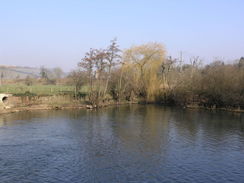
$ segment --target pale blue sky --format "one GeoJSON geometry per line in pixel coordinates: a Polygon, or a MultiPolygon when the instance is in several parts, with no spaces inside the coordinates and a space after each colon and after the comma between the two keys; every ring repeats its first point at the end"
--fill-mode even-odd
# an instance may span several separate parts
{"type": "Polygon", "coordinates": [[[77,63],[86,51],[91,47],[101,48],[107,45],[112,38],[117,37],[119,43],[123,49],[136,44],[140,44],[152,41],[163,43],[167,49],[168,55],[178,57],[181,50],[183,52],[183,56],[186,60],[191,56],[200,56],[206,64],[217,57],[227,60],[235,59],[244,56],[244,0],[85,0],[0,0],[0,65],[12,65],[31,66],[38,67],[42,65],[49,67],[61,66],[67,71],[75,68],[77,63]]]}

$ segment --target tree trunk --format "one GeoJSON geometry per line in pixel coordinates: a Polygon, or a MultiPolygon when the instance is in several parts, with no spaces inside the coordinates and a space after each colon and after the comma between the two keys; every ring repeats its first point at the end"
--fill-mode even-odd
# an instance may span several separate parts
{"type": "Polygon", "coordinates": [[[107,92],[108,85],[111,75],[111,66],[110,64],[109,69],[108,76],[106,82],[104,91],[103,95],[105,96],[107,92]]]}

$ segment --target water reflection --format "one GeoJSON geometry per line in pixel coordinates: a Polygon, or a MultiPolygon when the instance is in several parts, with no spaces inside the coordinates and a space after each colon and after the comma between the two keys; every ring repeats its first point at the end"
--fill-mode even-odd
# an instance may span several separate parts
{"type": "Polygon", "coordinates": [[[237,114],[222,112],[193,111],[149,105],[150,106],[134,105],[130,106],[111,107],[98,110],[36,111],[4,115],[0,117],[0,177],[3,182],[103,182],[222,182],[243,182],[244,162],[244,127],[243,114],[237,114]]]}

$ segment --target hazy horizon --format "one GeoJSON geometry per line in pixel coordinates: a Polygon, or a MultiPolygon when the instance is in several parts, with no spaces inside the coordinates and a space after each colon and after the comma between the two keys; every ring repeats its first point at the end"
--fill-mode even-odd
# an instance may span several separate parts
{"type": "Polygon", "coordinates": [[[83,1],[49,1],[45,0],[39,1],[22,0],[24,1],[11,0],[7,1],[0,1],[0,65],[13,65],[35,67],[45,66],[51,68],[59,66],[66,71],[74,69],[87,50],[92,47],[99,48],[107,46],[110,40],[117,36],[119,45],[123,49],[128,48],[134,45],[150,42],[158,42],[164,44],[168,55],[175,57],[179,57],[181,50],[185,61],[192,56],[198,56],[206,63],[218,58],[226,61],[240,58],[243,54],[244,46],[244,38],[242,35],[244,31],[243,19],[244,15],[243,7],[244,1],[238,0],[229,1],[227,0],[219,0],[213,1],[207,0],[195,1],[191,0],[181,1],[176,0],[172,1],[161,1],[157,0],[147,1],[131,1],[127,0],[119,2],[109,0],[105,1],[96,0],[87,2],[83,1]]]}

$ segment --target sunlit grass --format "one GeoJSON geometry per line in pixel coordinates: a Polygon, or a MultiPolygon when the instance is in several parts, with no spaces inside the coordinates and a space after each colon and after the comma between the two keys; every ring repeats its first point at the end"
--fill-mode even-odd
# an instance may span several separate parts
{"type": "MultiPolygon", "coordinates": [[[[75,92],[75,88],[74,86],[62,85],[35,85],[29,86],[22,84],[7,84],[9,85],[4,85],[0,86],[0,93],[20,94],[24,94],[27,92],[33,93],[37,95],[52,95],[66,93],[70,93],[75,92]]],[[[85,85],[80,91],[82,92],[86,92],[87,88],[85,85]]]]}

